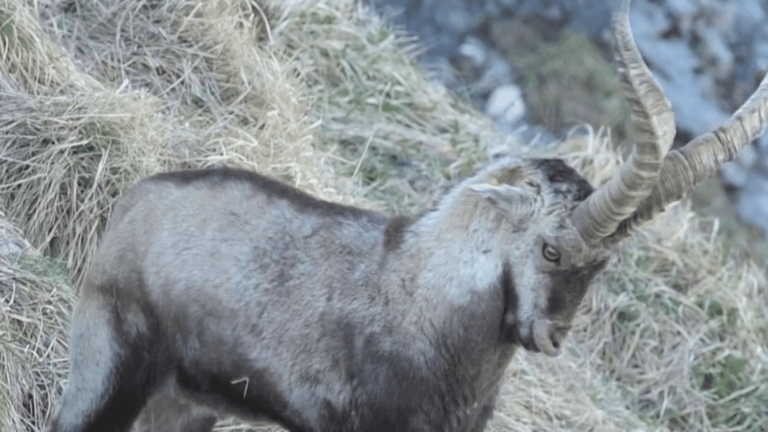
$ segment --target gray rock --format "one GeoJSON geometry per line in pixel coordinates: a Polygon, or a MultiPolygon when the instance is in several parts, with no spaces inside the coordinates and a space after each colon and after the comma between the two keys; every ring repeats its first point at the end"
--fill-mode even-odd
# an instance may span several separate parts
{"type": "Polygon", "coordinates": [[[485,114],[497,122],[509,125],[513,125],[522,120],[525,114],[525,104],[523,100],[521,89],[512,83],[496,88],[491,94],[487,101],[485,108],[485,114]]]}
{"type": "Polygon", "coordinates": [[[535,15],[549,21],[560,21],[565,18],[566,12],[569,8],[564,4],[566,2],[554,0],[542,0],[538,1],[526,1],[522,3],[516,12],[523,15],[535,15]]]}
{"type": "Polygon", "coordinates": [[[753,35],[752,44],[752,51],[750,57],[754,65],[754,68],[758,71],[768,71],[768,27],[761,27],[757,34],[753,35]]]}
{"type": "Polygon", "coordinates": [[[755,163],[754,169],[758,169],[765,173],[768,173],[768,136],[764,135],[757,142],[754,147],[757,154],[757,159],[755,163]]]}
{"type": "Polygon", "coordinates": [[[764,155],[768,154],[768,135],[763,135],[757,142],[757,148],[759,152],[763,155],[764,155]]]}
{"type": "Polygon", "coordinates": [[[748,145],[741,150],[734,161],[724,164],[721,170],[722,178],[725,184],[738,188],[743,188],[750,179],[749,172],[760,160],[761,155],[757,151],[755,146],[748,145]]]}
{"type": "Polygon", "coordinates": [[[478,25],[482,17],[474,16],[468,13],[460,7],[455,8],[447,6],[450,4],[445,4],[441,7],[433,8],[431,12],[435,14],[435,21],[442,29],[462,35],[464,35],[478,25]]]}
{"type": "Polygon", "coordinates": [[[751,34],[763,27],[768,19],[768,15],[765,10],[768,6],[763,2],[756,0],[733,0],[728,4],[731,4],[735,14],[735,21],[732,29],[734,33],[742,33],[751,34]]]}
{"type": "Polygon", "coordinates": [[[666,7],[673,16],[678,19],[682,17],[686,17],[692,15],[701,8],[700,2],[695,0],[666,0],[666,7]]]}
{"type": "Polygon", "coordinates": [[[694,56],[683,42],[667,42],[662,44],[655,41],[648,41],[637,45],[654,48],[641,49],[648,59],[654,63],[653,71],[658,81],[674,108],[678,130],[695,136],[704,133],[717,126],[730,116],[722,110],[714,100],[714,85],[710,77],[696,73],[699,63],[698,59],[694,56]]]}
{"type": "Polygon", "coordinates": [[[742,165],[737,162],[730,162],[723,165],[721,169],[721,175],[725,184],[732,186],[736,188],[742,188],[748,179],[748,170],[743,167],[742,165]]]}
{"type": "Polygon", "coordinates": [[[518,8],[520,3],[524,2],[526,0],[495,0],[495,4],[501,9],[504,10],[514,10],[518,8]]]}
{"type": "Polygon", "coordinates": [[[504,57],[495,50],[489,50],[487,61],[484,68],[481,72],[477,81],[469,86],[470,94],[477,95],[487,96],[496,88],[513,82],[513,75],[511,67],[504,57]]]}
{"type": "Polygon", "coordinates": [[[706,132],[727,119],[729,115],[720,109],[716,101],[712,77],[700,73],[701,61],[692,50],[686,41],[680,38],[663,39],[659,36],[665,33],[671,23],[658,7],[638,2],[639,7],[632,10],[631,23],[637,44],[642,54],[674,108],[678,129],[693,135],[698,135],[706,132]]]}
{"type": "Polygon", "coordinates": [[[488,59],[488,48],[481,40],[473,36],[469,36],[465,40],[459,47],[458,51],[460,56],[477,69],[481,69],[485,66],[488,59]]]}
{"type": "Polygon", "coordinates": [[[715,79],[726,80],[733,74],[734,60],[734,56],[725,39],[723,32],[710,28],[702,28],[698,35],[702,40],[702,52],[704,59],[713,66],[715,79]]]}

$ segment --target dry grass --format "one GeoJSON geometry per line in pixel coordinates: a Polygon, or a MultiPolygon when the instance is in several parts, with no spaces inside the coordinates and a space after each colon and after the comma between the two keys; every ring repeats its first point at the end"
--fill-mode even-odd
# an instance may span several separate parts
{"type": "Polygon", "coordinates": [[[110,2],[40,3],[45,32],[34,18],[39,13],[12,0],[2,0],[0,10],[7,18],[1,34],[3,74],[0,78],[0,141],[2,145],[0,156],[0,203],[11,219],[18,222],[34,244],[44,252],[63,257],[76,279],[82,274],[114,200],[127,187],[146,175],[163,170],[224,164],[251,168],[274,175],[323,197],[342,199],[312,144],[313,125],[305,115],[311,103],[298,77],[294,61],[277,59],[274,52],[259,41],[266,32],[261,17],[235,3],[171,1],[153,5],[142,2],[110,2]],[[38,62],[28,62],[28,58],[51,58],[58,63],[41,78],[38,62]],[[54,40],[74,54],[74,58],[50,55],[57,50],[54,40]],[[73,72],[75,62],[82,72],[73,72]]]}
{"type": "MultiPolygon", "coordinates": [[[[162,170],[224,164],[247,167],[281,178],[320,197],[413,213],[428,205],[446,186],[475,169],[487,148],[505,142],[512,152],[522,152],[513,140],[496,135],[489,122],[427,78],[410,57],[414,44],[347,0],[286,4],[229,0],[86,0],[25,2],[0,0],[0,207],[44,254],[59,257],[76,281],[86,264],[115,199],[140,177],[162,170]]],[[[563,357],[550,359],[520,353],[510,368],[491,431],[622,430],[760,431],[768,429],[768,292],[763,272],[723,247],[716,235],[716,221],[698,218],[685,203],[671,209],[643,233],[623,245],[589,294],[563,357]]],[[[56,271],[56,263],[30,250],[22,260],[18,251],[27,244],[0,218],[0,361],[0,426],[5,431],[40,431],[58,396],[66,373],[64,334],[74,294],[56,271]]],[[[596,184],[606,180],[620,163],[610,146],[606,131],[586,128],[555,149],[596,184]]],[[[279,430],[273,427],[252,429],[231,421],[220,425],[219,430],[279,430]]]]}
{"type": "Polygon", "coordinates": [[[280,29],[277,39],[296,55],[302,64],[302,76],[318,103],[311,116],[322,120],[319,146],[334,155],[338,174],[353,178],[362,196],[381,203],[390,210],[409,214],[422,209],[440,195],[446,184],[472,172],[477,162],[483,157],[486,145],[494,141],[514,140],[499,137],[488,120],[481,117],[465,103],[448,94],[444,87],[431,80],[412,60],[412,54],[420,49],[413,40],[387,26],[371,14],[358,10],[348,1],[330,1],[311,8],[297,9],[295,17],[280,29]]]}
{"type": "Polygon", "coordinates": [[[0,212],[0,430],[12,432],[40,430],[47,413],[54,409],[58,402],[60,383],[66,376],[66,329],[75,298],[73,290],[65,283],[66,271],[62,265],[41,255],[31,247],[18,230],[0,212]]]}

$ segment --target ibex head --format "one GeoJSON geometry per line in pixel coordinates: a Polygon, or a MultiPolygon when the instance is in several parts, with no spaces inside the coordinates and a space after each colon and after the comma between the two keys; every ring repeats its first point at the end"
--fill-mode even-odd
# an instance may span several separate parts
{"type": "Polygon", "coordinates": [[[727,123],[712,132],[696,138],[679,150],[670,151],[676,131],[673,111],[669,102],[642,59],[631,33],[629,22],[629,0],[621,0],[613,16],[614,56],[626,96],[631,108],[634,149],[629,159],[612,179],[594,192],[587,182],[559,161],[503,161],[477,176],[471,189],[521,224],[529,224],[530,238],[516,240],[515,247],[521,247],[522,256],[515,257],[516,269],[525,275],[514,275],[518,297],[517,313],[508,310],[508,318],[514,318],[523,345],[554,356],[559,352],[559,343],[563,338],[593,276],[602,269],[613,247],[630,236],[643,224],[652,219],[717,170],[721,164],[733,158],[739,149],[762,134],[768,119],[768,77],[764,79],[758,89],[727,123]]]}
{"type": "Polygon", "coordinates": [[[479,227],[454,227],[451,231],[471,232],[477,237],[482,237],[483,226],[493,238],[477,246],[476,251],[488,247],[487,254],[496,253],[498,262],[508,263],[501,273],[506,295],[503,327],[507,337],[530,350],[556,356],[560,351],[560,344],[570,328],[570,323],[593,277],[604,267],[609,255],[609,249],[585,241],[571,220],[574,211],[593,191],[593,187],[574,170],[558,159],[516,159],[508,158],[497,162],[462,184],[454,193],[465,198],[456,202],[446,198],[443,204],[452,205],[472,214],[465,218],[450,214],[445,217],[454,223],[467,220],[479,227]],[[489,245],[503,245],[495,252],[489,245]]]}

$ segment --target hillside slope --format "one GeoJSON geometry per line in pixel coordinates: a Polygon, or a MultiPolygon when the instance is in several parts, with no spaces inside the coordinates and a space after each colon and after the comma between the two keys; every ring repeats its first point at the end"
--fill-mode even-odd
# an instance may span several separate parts
{"type": "MultiPolygon", "coordinates": [[[[23,244],[17,225],[34,247],[0,248],[0,430],[40,432],[59,396],[66,373],[66,326],[79,280],[117,197],[140,178],[158,171],[225,164],[253,169],[284,180],[321,198],[412,214],[427,208],[441,192],[484,162],[487,147],[501,145],[513,153],[529,152],[512,137],[497,135],[488,121],[428,77],[412,59],[416,44],[349,0],[307,2],[196,0],[134,0],[24,1],[0,0],[0,207],[11,223],[1,220],[3,244],[23,244]],[[67,285],[58,269],[66,268],[74,285],[67,285]]],[[[519,353],[508,372],[491,431],[624,430],[759,431],[768,428],[768,292],[764,275],[748,258],[723,247],[717,236],[717,221],[700,219],[685,203],[672,208],[644,232],[624,244],[588,296],[561,358],[519,353]]],[[[619,164],[604,131],[585,127],[550,153],[560,154],[596,184],[606,180],[619,164]]],[[[270,427],[254,428],[224,421],[219,430],[278,430],[270,427]]]]}

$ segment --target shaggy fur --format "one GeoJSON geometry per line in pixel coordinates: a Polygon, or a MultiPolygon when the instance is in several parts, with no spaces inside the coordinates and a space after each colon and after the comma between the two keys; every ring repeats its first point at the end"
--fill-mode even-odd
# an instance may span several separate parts
{"type": "Polygon", "coordinates": [[[60,412],[48,432],[127,431],[138,417],[141,431],[210,431],[214,412],[228,413],[250,420],[270,419],[295,432],[482,431],[492,412],[501,377],[518,346],[555,356],[592,278],[604,268],[608,253],[602,246],[588,247],[568,220],[572,209],[592,192],[592,186],[561,161],[506,159],[486,169],[445,195],[436,208],[415,219],[400,218],[317,200],[295,189],[251,172],[223,169],[163,174],[144,180],[126,195],[115,211],[99,251],[86,276],[71,333],[71,372],[60,412]]]}

